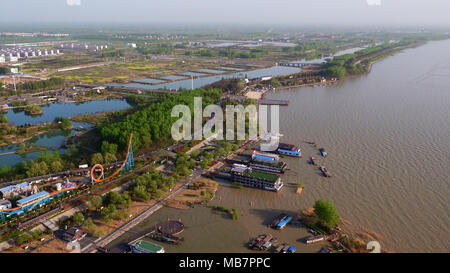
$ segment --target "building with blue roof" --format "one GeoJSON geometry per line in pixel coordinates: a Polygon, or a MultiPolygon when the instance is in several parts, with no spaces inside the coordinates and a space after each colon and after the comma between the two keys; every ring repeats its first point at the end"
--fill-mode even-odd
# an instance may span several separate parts
{"type": "Polygon", "coordinates": [[[5,199],[12,195],[20,195],[25,193],[31,190],[31,186],[28,182],[24,182],[16,185],[11,185],[0,189],[0,191],[5,199]]]}
{"type": "Polygon", "coordinates": [[[38,205],[49,201],[49,193],[45,191],[42,191],[37,193],[21,199],[17,201],[17,205],[22,208],[26,211],[33,208],[38,205]]]}

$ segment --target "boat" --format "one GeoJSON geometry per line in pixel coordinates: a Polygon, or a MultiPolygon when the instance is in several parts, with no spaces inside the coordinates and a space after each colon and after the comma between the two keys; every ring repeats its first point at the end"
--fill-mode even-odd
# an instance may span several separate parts
{"type": "Polygon", "coordinates": [[[284,245],[279,245],[275,250],[274,252],[277,253],[281,253],[282,249],[283,251],[284,245]]]}
{"type": "Polygon", "coordinates": [[[310,244],[318,242],[325,240],[325,236],[323,235],[319,235],[317,236],[311,236],[307,238],[306,238],[305,242],[308,244],[310,244]]]}
{"type": "Polygon", "coordinates": [[[281,251],[281,253],[287,253],[288,249],[289,251],[290,246],[288,245],[286,245],[281,251]]]}
{"type": "Polygon", "coordinates": [[[322,166],[319,167],[319,168],[321,172],[322,172],[325,177],[330,177],[332,176],[330,172],[328,171],[326,167],[322,166]]]}
{"type": "Polygon", "coordinates": [[[183,239],[169,234],[164,234],[159,232],[155,232],[149,236],[151,238],[158,241],[170,244],[180,244],[183,239]]]}
{"type": "Polygon", "coordinates": [[[319,151],[323,157],[327,157],[327,153],[324,148],[319,148],[319,151]]]}
{"type": "Polygon", "coordinates": [[[272,241],[268,241],[266,242],[258,249],[262,250],[266,250],[270,248],[272,246],[273,242],[272,241]]]}
{"type": "Polygon", "coordinates": [[[296,249],[296,247],[295,246],[291,246],[288,250],[288,253],[295,253],[296,249]]]}
{"type": "Polygon", "coordinates": [[[271,247],[275,240],[273,238],[271,234],[264,234],[260,235],[256,238],[250,242],[249,246],[251,249],[258,250],[266,250],[271,247]]]}
{"type": "Polygon", "coordinates": [[[292,217],[287,215],[288,214],[282,213],[272,222],[271,227],[275,229],[283,229],[288,223],[292,221],[292,217]]]}
{"type": "Polygon", "coordinates": [[[164,253],[165,251],[163,247],[159,245],[151,243],[151,242],[144,240],[139,240],[134,243],[130,245],[130,247],[133,253],[164,253]]]}
{"type": "Polygon", "coordinates": [[[316,158],[312,157],[311,157],[310,161],[312,165],[317,166],[318,164],[318,160],[316,158]]]}
{"type": "Polygon", "coordinates": [[[285,217],[277,224],[275,228],[278,229],[284,229],[287,225],[288,223],[292,221],[292,217],[291,216],[287,216],[285,217]]]}
{"type": "Polygon", "coordinates": [[[281,154],[294,157],[302,157],[301,150],[300,148],[294,145],[290,144],[283,143],[279,143],[277,151],[280,155],[281,154]]]}

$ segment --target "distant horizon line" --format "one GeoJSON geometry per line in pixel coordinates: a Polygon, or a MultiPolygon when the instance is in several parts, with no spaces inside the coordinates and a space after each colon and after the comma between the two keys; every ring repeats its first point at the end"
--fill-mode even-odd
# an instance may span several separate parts
{"type": "Polygon", "coordinates": [[[307,30],[316,29],[328,29],[332,30],[347,29],[353,29],[371,31],[378,29],[389,30],[394,30],[405,29],[409,30],[416,29],[431,29],[450,30],[450,25],[430,24],[359,24],[357,25],[344,23],[342,24],[320,24],[278,23],[255,23],[211,22],[174,22],[170,23],[164,22],[110,22],[106,21],[100,22],[62,22],[58,21],[50,22],[11,22],[13,21],[3,22],[0,21],[0,31],[6,31],[11,28],[27,28],[31,29],[50,28],[57,29],[66,28],[77,29],[86,27],[107,28],[118,28],[137,27],[144,28],[151,27],[174,28],[180,28],[184,29],[191,28],[194,30],[199,29],[226,28],[238,28],[242,31],[258,28],[273,28],[286,29],[299,28],[307,30]]]}

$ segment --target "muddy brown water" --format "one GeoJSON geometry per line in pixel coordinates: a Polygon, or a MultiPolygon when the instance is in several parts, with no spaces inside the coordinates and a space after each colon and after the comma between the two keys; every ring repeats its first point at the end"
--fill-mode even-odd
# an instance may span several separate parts
{"type": "MultiPolygon", "coordinates": [[[[298,252],[316,252],[321,248],[321,244],[309,246],[297,241],[309,235],[304,228],[290,226],[279,232],[266,227],[280,212],[296,214],[299,210],[311,207],[318,198],[325,198],[334,202],[341,216],[349,222],[345,227],[353,232],[368,231],[379,234],[382,248],[398,252],[450,252],[450,199],[450,50],[450,40],[427,43],[421,47],[409,49],[376,63],[368,75],[345,80],[333,86],[317,87],[306,87],[270,94],[265,98],[290,100],[289,106],[280,108],[280,129],[284,136],[281,141],[301,145],[303,158],[285,158],[290,169],[283,177],[287,185],[281,192],[275,193],[253,189],[234,189],[226,182],[222,181],[213,204],[237,209],[240,217],[238,221],[232,221],[229,217],[205,207],[198,207],[185,211],[167,208],[162,209],[137,226],[136,231],[163,220],[181,218],[186,227],[184,232],[185,242],[180,246],[164,245],[167,252],[249,252],[245,244],[260,233],[271,233],[281,241],[296,245],[298,252]],[[308,163],[310,155],[320,159],[321,164],[325,165],[334,176],[328,179],[321,176],[318,169],[308,163]],[[315,141],[330,154],[326,159],[320,157],[317,150],[305,141],[315,141]],[[287,184],[301,182],[305,185],[302,195],[295,195],[296,188],[287,184]]],[[[113,242],[112,246],[132,235],[130,232],[113,242]]]]}

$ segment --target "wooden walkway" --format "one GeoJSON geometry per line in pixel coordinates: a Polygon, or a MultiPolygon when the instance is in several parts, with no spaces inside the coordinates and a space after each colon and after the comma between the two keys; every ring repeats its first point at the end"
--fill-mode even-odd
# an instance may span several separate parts
{"type": "Polygon", "coordinates": [[[260,99],[259,101],[258,99],[258,103],[262,105],[274,105],[287,106],[289,105],[289,101],[287,100],[282,100],[264,99],[260,99]]]}

